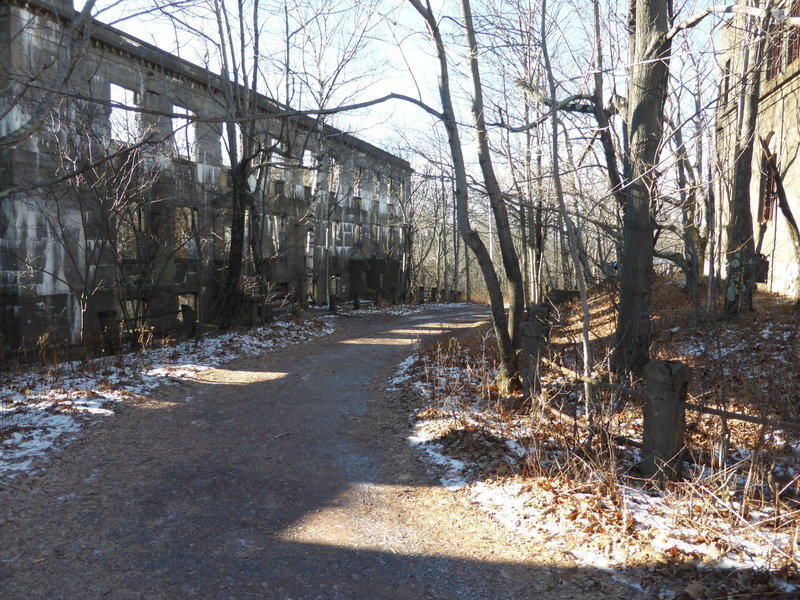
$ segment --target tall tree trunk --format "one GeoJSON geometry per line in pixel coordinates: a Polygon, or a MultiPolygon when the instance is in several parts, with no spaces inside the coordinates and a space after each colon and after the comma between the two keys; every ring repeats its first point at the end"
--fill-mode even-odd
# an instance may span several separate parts
{"type": "Polygon", "coordinates": [[[737,112],[736,143],[734,147],[735,166],[730,203],[730,232],[727,247],[727,278],[725,290],[724,314],[728,319],[753,309],[752,298],[755,285],[754,276],[755,248],[752,215],[750,204],[750,187],[760,91],[762,60],[766,43],[766,32],[769,13],[762,17],[746,17],[750,22],[742,69],[741,85],[737,112]]]}
{"type": "Polygon", "coordinates": [[[418,0],[408,0],[424,20],[436,48],[437,59],[439,66],[439,92],[442,109],[440,117],[446,131],[455,175],[455,194],[459,232],[465,243],[475,255],[477,261],[489,294],[492,318],[500,356],[498,381],[503,388],[510,388],[515,381],[519,386],[516,351],[512,341],[505,312],[504,301],[501,285],[487,248],[477,231],[472,229],[469,218],[467,170],[462,150],[457,118],[453,104],[451,94],[446,50],[438,24],[438,20],[428,5],[424,5],[418,0]]]}
{"type": "MultiPolygon", "coordinates": [[[[478,148],[478,159],[494,217],[504,270],[510,290],[508,320],[508,327],[512,345],[516,351],[519,328],[524,308],[524,285],[517,252],[514,243],[507,207],[493,168],[487,130],[480,72],[477,58],[478,48],[469,0],[462,0],[461,4],[464,21],[466,41],[468,46],[468,58],[472,91],[471,103],[473,122],[478,148]]],[[[513,382],[502,382],[506,387],[513,382]]]]}
{"type": "MultiPolygon", "coordinates": [[[[588,380],[592,374],[592,357],[590,341],[591,317],[588,303],[586,282],[579,254],[579,241],[576,229],[568,212],[563,193],[560,172],[558,132],[558,120],[556,111],[551,111],[551,148],[552,174],[556,198],[566,229],[570,254],[575,270],[582,311],[582,335],[583,375],[588,380]]],[[[555,81],[551,67],[546,39],[546,16],[547,4],[546,0],[542,0],[541,28],[542,44],[542,56],[551,97],[555,97],[556,90],[555,81]]],[[[584,387],[585,407],[591,430],[588,445],[590,445],[595,423],[595,415],[592,386],[586,381],[584,387]]]]}
{"type": "Polygon", "coordinates": [[[229,326],[235,324],[238,319],[238,312],[241,299],[241,291],[240,286],[244,253],[245,208],[247,200],[247,180],[241,173],[243,166],[239,164],[232,167],[231,179],[232,183],[231,206],[230,217],[231,221],[230,236],[230,245],[225,280],[222,291],[222,297],[220,307],[217,313],[217,319],[222,325],[229,326]]]}
{"type": "Polygon", "coordinates": [[[684,248],[682,269],[685,276],[685,288],[691,294],[693,309],[693,321],[698,325],[700,318],[700,266],[697,241],[697,228],[695,224],[698,188],[694,172],[688,158],[680,127],[674,129],[673,138],[676,146],[678,181],[682,222],[681,236],[684,248]]]}
{"type": "Polygon", "coordinates": [[[617,373],[638,371],[649,361],[649,347],[652,335],[651,307],[653,253],[653,223],[651,205],[656,192],[657,177],[656,168],[663,129],[663,113],[669,78],[669,58],[671,43],[667,36],[672,12],[671,0],[636,0],[632,3],[631,62],[627,120],[629,145],[626,178],[628,186],[623,222],[623,244],[620,273],[620,303],[615,347],[612,359],[612,367],[617,373]]]}
{"type": "Polygon", "coordinates": [[[601,18],[599,0],[593,0],[594,32],[594,50],[595,58],[593,82],[594,86],[594,113],[598,126],[598,133],[605,157],[607,177],[611,191],[619,206],[624,207],[626,198],[619,172],[616,149],[612,133],[609,117],[604,106],[603,76],[604,76],[602,48],[601,18]]]}

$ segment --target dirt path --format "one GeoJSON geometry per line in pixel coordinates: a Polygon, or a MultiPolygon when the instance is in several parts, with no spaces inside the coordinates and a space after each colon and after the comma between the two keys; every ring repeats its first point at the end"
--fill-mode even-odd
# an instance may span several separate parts
{"type": "Polygon", "coordinates": [[[166,389],[156,402],[126,406],[121,413],[88,431],[41,473],[16,480],[1,490],[0,597],[7,599],[60,598],[165,599],[187,598],[364,599],[470,599],[533,598],[545,592],[556,598],[638,598],[636,591],[616,583],[609,573],[573,567],[568,560],[519,539],[468,503],[465,494],[442,489],[406,443],[408,406],[400,393],[382,391],[396,364],[408,354],[408,344],[419,335],[436,334],[444,327],[468,326],[480,317],[474,310],[462,310],[409,317],[360,317],[339,320],[335,335],[259,357],[237,360],[222,368],[202,373],[199,379],[166,389]]]}

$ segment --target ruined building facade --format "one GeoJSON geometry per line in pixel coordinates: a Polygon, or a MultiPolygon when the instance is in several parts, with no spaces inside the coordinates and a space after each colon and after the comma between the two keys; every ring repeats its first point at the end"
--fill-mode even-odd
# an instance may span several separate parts
{"type": "Polygon", "coordinates": [[[280,301],[327,303],[329,296],[394,299],[407,296],[405,228],[402,216],[412,170],[406,161],[309,117],[290,113],[270,99],[224,82],[217,75],[100,23],[81,23],[69,0],[9,1],[0,2],[0,68],[9,85],[0,90],[0,340],[5,349],[34,346],[46,333],[49,340],[73,343],[95,339],[101,330],[162,331],[215,320],[225,288],[236,216],[231,200],[240,162],[231,165],[231,156],[249,160],[243,195],[242,272],[237,300],[240,321],[258,322],[280,301]],[[232,109],[231,95],[248,98],[248,113],[232,109]],[[242,147],[230,153],[229,140],[242,147]]]}
{"type": "MultiPolygon", "coordinates": [[[[754,100],[757,117],[749,188],[752,240],[755,251],[753,270],[757,285],[764,290],[795,298],[800,297],[800,239],[797,235],[797,222],[800,218],[800,119],[800,28],[772,18],[764,36],[747,37],[754,25],[739,14],[726,23],[722,37],[721,70],[716,120],[716,176],[717,220],[722,226],[717,246],[731,253],[727,243],[736,217],[730,203],[734,193],[734,174],[737,144],[740,149],[747,140],[743,136],[748,102],[754,100]],[[756,75],[759,79],[758,95],[749,99],[756,75]]],[[[779,2],[786,16],[800,16],[800,1],[779,2]]]]}

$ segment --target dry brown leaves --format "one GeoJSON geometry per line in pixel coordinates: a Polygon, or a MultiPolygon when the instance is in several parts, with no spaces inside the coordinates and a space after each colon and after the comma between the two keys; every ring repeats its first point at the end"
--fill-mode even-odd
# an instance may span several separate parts
{"type": "MultiPolygon", "coordinates": [[[[672,485],[664,498],[672,507],[660,516],[664,528],[649,528],[636,521],[622,499],[621,490],[642,487],[636,476],[637,449],[622,444],[613,436],[641,439],[641,406],[637,400],[604,391],[597,396],[597,421],[606,435],[596,435],[588,448],[581,387],[561,374],[542,370],[543,397],[525,414],[508,414],[491,383],[495,356],[490,334],[478,332],[452,340],[444,346],[423,345],[415,376],[429,387],[428,406],[416,414],[416,421],[438,420],[443,426],[437,439],[445,454],[470,464],[472,481],[499,487],[520,500],[514,504],[512,521],[562,545],[578,555],[596,555],[607,565],[646,565],[662,575],[680,567],[684,584],[676,598],[704,598],[743,592],[778,594],[773,575],[796,578],[796,546],[777,544],[764,576],[746,570],[724,580],[696,567],[746,556],[745,547],[730,540],[750,536],[757,545],[760,535],[749,522],[760,522],[777,535],[782,532],[797,541],[799,435],[772,431],[756,425],[692,413],[687,414],[686,444],[690,461],[689,480],[672,485]],[[509,438],[526,450],[524,460],[509,459],[509,438]],[[682,532],[678,543],[671,536],[670,527],[682,532]],[[558,408],[562,416],[544,408],[545,403],[558,408]]],[[[769,296],[757,297],[758,312],[734,322],[708,321],[694,327],[690,298],[669,281],[658,280],[654,289],[655,333],[651,356],[685,362],[695,373],[689,391],[691,401],[773,419],[800,420],[800,371],[795,366],[800,355],[799,314],[769,296]]],[[[607,380],[608,355],[616,326],[616,292],[609,284],[593,288],[590,300],[596,377],[607,380]]],[[[566,366],[579,367],[580,306],[577,301],[559,308],[551,336],[552,357],[566,366]]],[[[487,492],[481,502],[491,507],[494,497],[487,492]]]]}

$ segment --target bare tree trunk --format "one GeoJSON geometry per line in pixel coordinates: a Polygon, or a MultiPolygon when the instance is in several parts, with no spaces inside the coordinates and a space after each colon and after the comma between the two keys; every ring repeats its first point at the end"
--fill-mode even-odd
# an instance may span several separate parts
{"type": "MultiPolygon", "coordinates": [[[[510,290],[508,320],[508,327],[512,345],[515,349],[524,307],[524,289],[521,271],[509,220],[508,211],[492,163],[487,130],[480,73],[477,58],[478,48],[469,0],[461,0],[465,29],[465,34],[468,46],[468,58],[472,88],[472,111],[473,123],[478,145],[478,159],[494,217],[504,270],[510,290]]],[[[511,382],[503,382],[507,386],[511,382]]]]}
{"type": "MultiPolygon", "coordinates": [[[[237,321],[241,295],[241,279],[244,254],[245,211],[248,199],[248,179],[255,147],[255,120],[247,122],[248,132],[238,131],[234,120],[251,115],[257,87],[259,55],[258,39],[259,5],[257,0],[252,4],[252,26],[255,37],[249,47],[242,38],[238,40],[223,2],[215,0],[213,6],[219,38],[218,50],[221,56],[224,102],[229,119],[226,124],[226,134],[229,144],[228,149],[231,167],[230,247],[225,278],[217,311],[217,319],[224,325],[230,326],[237,321]],[[246,71],[248,47],[253,52],[251,82],[246,71]]],[[[243,32],[248,18],[240,3],[235,14],[238,26],[243,32]]]]}
{"type": "Polygon", "coordinates": [[[595,56],[594,75],[594,115],[598,124],[598,133],[605,156],[607,177],[611,191],[620,207],[625,207],[626,198],[618,168],[616,148],[613,140],[609,118],[604,106],[602,46],[601,22],[599,0],[593,0],[595,56]]]}
{"type": "Polygon", "coordinates": [[[490,299],[492,318],[500,356],[500,364],[498,381],[501,392],[519,384],[516,352],[509,329],[509,321],[506,317],[502,289],[488,250],[478,234],[470,225],[468,210],[468,187],[465,161],[463,155],[457,120],[451,95],[446,51],[436,16],[428,5],[424,5],[418,0],[408,0],[424,20],[435,45],[437,58],[439,65],[439,92],[442,109],[440,117],[446,131],[454,169],[458,224],[460,234],[475,256],[484,279],[490,299]]]}
{"type": "Polygon", "coordinates": [[[766,43],[765,33],[769,17],[768,13],[763,17],[745,17],[751,21],[747,37],[747,43],[742,68],[742,82],[737,110],[738,120],[734,150],[735,161],[733,182],[730,203],[731,225],[727,248],[727,277],[725,293],[724,314],[728,319],[753,309],[752,298],[755,285],[754,274],[755,245],[753,235],[753,224],[750,203],[750,188],[760,89],[762,60],[766,43]]]}
{"type": "MultiPolygon", "coordinates": [[[[572,220],[568,213],[562,189],[559,159],[558,128],[557,111],[551,111],[551,148],[552,174],[556,197],[564,222],[568,238],[570,255],[574,266],[579,292],[583,317],[582,325],[583,374],[588,380],[592,375],[592,356],[590,342],[591,318],[588,302],[586,282],[579,254],[579,240],[572,220]]],[[[541,29],[541,42],[542,56],[551,97],[555,97],[556,89],[554,77],[552,72],[546,40],[546,18],[547,4],[546,0],[542,0],[541,29]]],[[[593,391],[591,385],[585,382],[584,388],[587,416],[591,430],[594,426],[594,412],[593,391]]]]}
{"type": "Polygon", "coordinates": [[[543,175],[542,152],[539,146],[536,156],[536,197],[534,209],[534,219],[532,223],[533,229],[531,235],[533,242],[533,258],[532,263],[534,267],[534,284],[536,292],[534,296],[534,303],[538,303],[542,301],[543,295],[543,277],[545,242],[545,233],[543,213],[544,194],[543,181],[543,175]]]}
{"type": "Polygon", "coordinates": [[[696,325],[700,321],[700,266],[697,242],[697,229],[694,224],[697,200],[697,187],[693,171],[684,146],[681,129],[677,127],[672,134],[676,146],[678,178],[682,224],[681,236],[684,248],[682,264],[679,265],[684,273],[685,277],[685,287],[691,295],[693,308],[693,318],[696,325]],[[691,185],[688,184],[691,176],[691,185]]]}
{"type": "Polygon", "coordinates": [[[629,134],[629,154],[626,167],[628,187],[623,223],[623,244],[620,273],[620,303],[615,348],[612,357],[612,367],[617,373],[638,371],[649,361],[649,348],[652,336],[651,306],[653,248],[653,221],[651,213],[651,203],[656,194],[657,175],[655,171],[664,123],[663,114],[669,78],[669,56],[671,44],[667,36],[672,10],[671,0],[634,0],[633,7],[631,41],[632,70],[629,85],[627,122],[629,134]]]}

